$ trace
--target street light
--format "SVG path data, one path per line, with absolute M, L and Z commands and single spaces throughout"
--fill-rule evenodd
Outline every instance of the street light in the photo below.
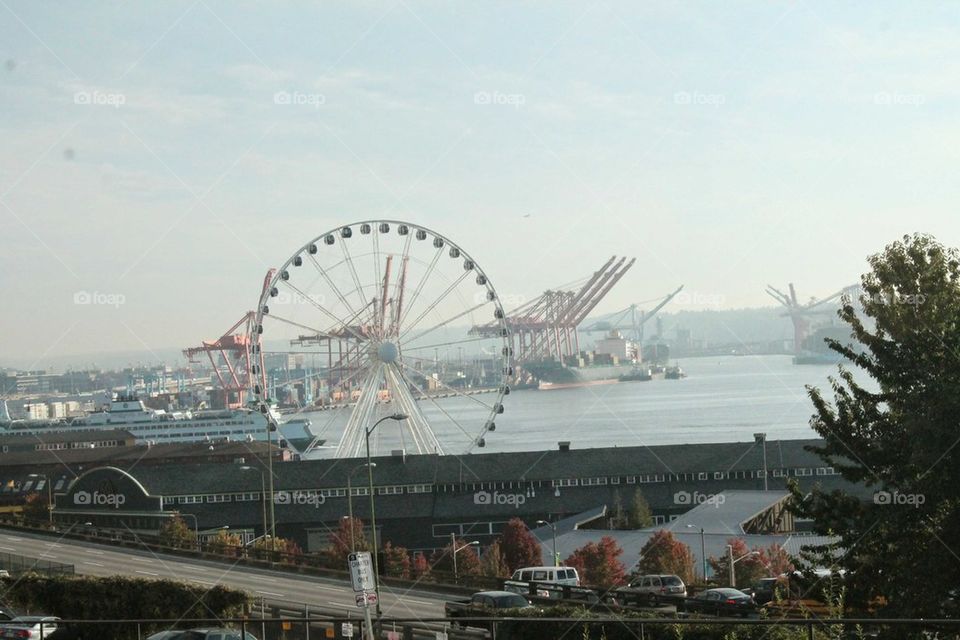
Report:
M 707 580 L 707 562 L 705 554 L 705 542 L 704 529 L 703 527 L 699 527 L 700 536 L 701 540 L 701 551 L 702 573 L 705 584 Z M 698 528 L 697 525 L 691 524 L 687 524 L 686 527 L 689 528 Z
M 197 517 L 195 514 L 179 512 L 180 517 L 188 516 L 193 518 L 194 523 L 195 543 L 198 551 L 202 551 L 202 548 L 199 536 L 198 522 Z
M 735 572 L 734 567 L 735 563 L 746 558 L 759 555 L 758 551 L 751 551 L 735 559 L 733 557 L 733 549 L 731 545 L 727 545 L 727 552 L 729 580 L 731 588 L 735 588 Z
M 553 554 L 554 566 L 559 566 L 558 562 L 559 560 L 557 553 L 557 531 L 555 523 L 548 522 L 544 520 L 537 520 L 535 524 L 550 526 L 552 530 Z
M 764 491 L 768 491 L 768 481 L 766 447 L 766 433 L 754 433 L 755 444 L 762 444 L 763 458 L 763 469 Z
M 369 429 L 365 428 L 365 445 L 367 462 L 369 495 L 370 499 L 372 546 L 374 570 L 374 582 L 376 598 L 376 612 L 378 625 L 382 615 L 380 600 L 378 556 L 378 549 L 375 514 L 375 506 L 372 471 L 373 468 L 370 453 L 370 436 L 379 424 L 387 420 L 401 421 L 407 419 L 407 415 L 399 412 L 394 414 L 386 416 L 376 421 Z
M 262 514 L 263 535 L 267 536 L 267 508 L 266 497 L 265 478 L 262 470 L 248 465 L 240 466 L 241 470 L 248 471 L 252 470 L 259 472 L 261 479 L 261 492 Z
M 456 538 L 454 533 L 451 533 L 451 544 L 455 584 L 458 584 L 457 552 L 471 546 L 479 546 L 479 541 L 472 541 L 463 545 L 457 549 L 456 544 Z
M 351 551 L 356 552 L 355 544 L 354 521 L 353 517 L 352 496 L 352 475 L 358 470 L 367 467 L 376 467 L 376 463 L 371 462 L 356 466 L 348 474 L 348 509 L 350 526 L 351 544 Z
M 48 499 L 47 503 L 48 517 L 48 524 L 52 526 L 53 522 L 52 511 L 53 507 L 52 492 L 52 486 L 48 477 L 44 474 L 31 473 L 27 476 L 31 478 L 43 478 L 47 488 Z

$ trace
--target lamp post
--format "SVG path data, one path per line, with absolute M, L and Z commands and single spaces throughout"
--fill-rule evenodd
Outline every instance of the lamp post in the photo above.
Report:
M 378 626 L 382 613 L 380 599 L 379 579 L 378 552 L 377 536 L 375 514 L 375 506 L 372 471 L 373 467 L 370 454 L 370 437 L 378 425 L 387 420 L 404 421 L 408 416 L 402 413 L 396 413 L 377 420 L 369 429 L 365 428 L 365 446 L 367 462 L 371 525 L 372 547 L 374 571 L 374 582 L 376 598 L 376 611 Z
M 768 491 L 768 472 L 767 467 L 766 442 L 766 433 L 754 433 L 755 444 L 762 445 L 763 473 L 764 491 Z
M 367 467 L 376 467 L 376 463 L 369 462 L 355 467 L 348 473 L 348 509 L 350 526 L 351 546 L 350 544 L 351 551 L 356 552 L 355 544 L 354 521 L 353 517 L 352 496 L 352 475 L 358 470 Z
M 462 547 L 457 548 L 456 543 L 456 538 L 454 533 L 451 533 L 451 545 L 454 574 L 454 580 L 455 584 L 458 584 L 457 552 L 471 546 L 479 546 L 479 541 L 472 541 L 461 546 Z
M 198 522 L 197 517 L 195 514 L 181 512 L 178 514 L 182 517 L 186 516 L 193 518 L 194 525 L 195 541 L 196 546 L 198 551 L 202 551 L 202 548 L 199 536 Z
M 262 514 L 263 535 L 267 536 L 267 510 L 266 495 L 265 480 L 263 471 L 254 467 L 246 465 L 240 468 L 245 471 L 256 471 L 260 474 L 261 480 L 261 492 Z
M 48 524 L 52 526 L 53 525 L 52 508 L 53 510 L 52 487 L 48 475 L 33 473 L 28 475 L 28 477 L 40 479 L 41 477 L 44 481 L 47 488 L 47 496 Z
M 559 566 L 558 560 L 557 549 L 557 532 L 555 523 L 548 522 L 544 520 L 537 520 L 535 524 L 542 525 L 546 525 L 551 527 L 552 531 L 553 566 Z
M 705 584 L 707 580 L 707 562 L 705 554 L 705 532 L 703 527 L 699 527 L 699 530 L 701 542 L 701 552 L 702 576 Z M 696 525 L 691 524 L 687 524 L 686 528 L 697 528 Z
M 727 545 L 728 572 L 728 576 L 731 588 L 735 588 L 735 571 L 734 567 L 735 563 L 748 557 L 759 555 L 757 551 L 751 551 L 735 559 L 733 557 L 733 549 L 731 545 Z

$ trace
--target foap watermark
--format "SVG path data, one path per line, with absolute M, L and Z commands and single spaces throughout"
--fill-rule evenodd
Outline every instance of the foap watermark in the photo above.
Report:
M 889 505 L 904 506 L 910 506 L 917 508 L 925 503 L 926 499 L 924 494 L 902 493 L 896 490 L 892 491 L 881 490 L 873 493 L 873 504 L 885 506 Z
M 893 292 L 888 293 L 879 293 L 870 295 L 862 294 L 860 298 L 862 302 L 871 302 L 886 305 L 901 305 L 918 306 L 924 304 L 928 298 L 923 293 L 907 294 L 900 294 Z
M 502 493 L 495 491 L 491 492 L 483 491 L 479 491 L 474 494 L 474 504 L 488 506 L 492 505 L 501 506 L 508 505 L 517 508 L 525 503 L 527 499 L 527 495 L 520 493 Z
M 917 107 L 922 106 L 926 101 L 924 94 L 910 94 L 894 92 L 887 92 L 883 91 L 874 94 L 873 99 L 874 104 L 884 106 L 910 106 Z
M 80 490 L 74 493 L 73 500 L 75 505 L 82 506 L 105 506 L 117 508 L 126 503 L 126 495 L 119 493 L 105 493 L 98 491 L 91 492 Z
M 78 291 L 73 294 L 73 301 L 75 305 L 88 305 L 111 306 L 118 308 L 126 303 L 125 295 L 118 293 L 107 293 L 95 291 L 91 292 L 87 291 Z
M 312 506 L 316 508 L 325 503 L 326 497 L 320 493 L 299 491 L 279 491 L 274 494 L 274 504 L 280 505 Z
M 511 106 L 517 109 L 525 105 L 526 101 L 524 94 L 514 93 L 504 93 L 497 91 L 490 92 L 488 91 L 482 91 L 474 93 L 474 103 L 478 105 L 490 105 Z
M 676 105 L 699 105 L 712 106 L 717 108 L 725 104 L 726 100 L 725 95 L 717 93 L 709 93 L 698 91 L 689 92 L 685 91 L 674 93 L 673 100 Z
M 278 91 L 273 96 L 273 103 L 279 105 L 310 106 L 317 109 L 326 103 L 326 99 L 325 95 L 318 93 L 309 93 L 297 91 L 290 92 L 288 91 Z
M 326 303 L 326 297 L 321 294 L 304 294 L 297 292 L 279 291 L 276 296 L 271 298 L 273 304 L 281 305 L 302 304 L 316 306 L 324 306 Z
M 115 108 L 119 108 L 126 103 L 125 95 L 121 93 L 111 92 L 96 91 L 79 91 L 74 94 L 73 98 L 74 104 L 80 105 L 111 106 Z
M 676 295 L 675 300 L 677 304 L 695 306 L 704 306 L 719 307 L 725 304 L 726 299 L 723 294 L 692 291 L 682 291 Z
M 709 504 L 715 507 L 721 506 L 725 501 L 725 496 L 722 494 L 712 494 L 702 493 L 698 491 L 691 492 L 683 491 L 679 491 L 674 494 L 673 498 L 675 504 L 680 505 L 695 506 L 703 504 Z

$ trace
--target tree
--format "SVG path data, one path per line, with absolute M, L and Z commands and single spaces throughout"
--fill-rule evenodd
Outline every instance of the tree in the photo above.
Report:
M 331 531 L 328 537 L 328 543 L 323 552 L 331 567 L 345 567 L 349 554 L 354 551 L 361 552 L 371 552 L 371 547 L 364 534 L 364 522 L 358 518 L 349 519 L 349 517 L 340 519 L 337 529 Z M 352 549 L 351 542 L 354 545 Z
M 629 527 L 632 529 L 640 529 L 650 527 L 654 525 L 651 509 L 641 489 L 637 487 L 634 492 L 631 507 L 629 514 Z
M 159 544 L 178 549 L 183 549 L 187 548 L 192 549 L 196 548 L 196 537 L 195 532 L 191 529 L 180 515 L 174 515 L 161 525 L 158 534 Z
M 565 561 L 566 565 L 576 568 L 583 583 L 594 587 L 607 588 L 623 584 L 625 576 L 625 567 L 619 559 L 623 551 L 612 537 L 604 536 L 596 543 L 591 542 L 577 549 Z
M 279 537 L 260 537 L 253 543 L 253 547 L 256 557 L 265 558 L 269 557 L 275 561 L 294 560 L 303 555 L 302 549 L 295 541 Z
M 419 552 L 414 555 L 411 572 L 413 577 L 418 580 L 429 578 L 430 572 L 430 564 L 425 554 Z
M 453 542 L 459 550 L 456 555 L 457 575 L 461 577 L 480 575 L 480 561 L 476 550 L 474 546 L 461 539 L 457 539 Z M 450 543 L 443 548 L 436 550 L 431 557 L 430 562 L 431 570 L 454 575 L 453 556 L 454 547 Z
M 242 546 L 242 542 L 239 536 L 234 534 L 229 533 L 226 529 L 220 529 L 213 538 L 208 541 L 206 546 L 206 550 L 212 553 L 223 555 L 236 555 Z
M 693 583 L 695 579 L 695 563 L 693 554 L 689 546 L 676 539 L 669 530 L 657 530 L 641 548 L 637 571 L 641 574 L 666 574 L 677 575 L 687 584 Z
M 766 561 L 758 549 L 749 549 L 742 538 L 729 538 L 726 544 L 732 548 L 732 554 L 736 563 L 734 567 L 735 573 L 734 577 L 736 584 L 730 586 L 749 586 L 761 578 L 770 576 Z M 725 554 L 718 558 L 710 557 L 708 562 L 717 581 L 721 584 L 727 584 L 729 573 L 729 556 Z M 752 551 L 754 555 L 749 555 Z
M 883 599 L 882 614 L 892 617 L 955 617 L 960 614 L 960 600 L 946 596 L 960 588 L 960 566 L 950 545 L 960 527 L 960 449 L 956 445 L 960 424 L 960 258 L 956 249 L 946 248 L 928 235 L 913 235 L 888 245 L 883 252 L 869 257 L 870 271 L 861 277 L 860 314 L 847 297 L 837 315 L 851 328 L 851 344 L 828 340 L 829 347 L 844 358 L 837 377 L 831 379 L 832 403 L 818 388 L 807 388 L 815 410 L 810 424 L 823 440 L 823 445 L 808 447 L 847 481 L 874 490 L 872 504 L 845 490 L 826 491 L 816 486 L 808 493 L 791 482 L 795 514 L 813 519 L 815 533 L 839 537 L 835 543 L 816 546 L 800 556 L 806 565 L 846 569 L 845 592 L 850 605 L 862 608 Z M 859 367 L 874 380 L 869 387 L 855 381 L 849 367 Z
M 624 510 L 622 501 L 619 490 L 615 488 L 614 492 L 612 513 L 609 519 L 609 528 L 616 530 L 623 530 L 629 528 L 629 518 L 627 514 Z
M 760 549 L 760 558 L 767 571 L 767 577 L 775 577 L 793 572 L 795 568 L 791 558 L 783 547 L 775 543 L 770 545 L 767 549 Z
M 22 512 L 25 519 L 39 523 L 47 523 L 49 518 L 49 508 L 47 495 L 36 492 L 30 492 L 25 498 Z
M 407 549 L 403 547 L 395 547 L 388 541 L 383 548 L 384 565 L 383 572 L 388 576 L 409 579 L 411 574 L 411 562 L 409 553 Z
M 501 538 L 500 548 L 511 573 L 520 568 L 534 566 L 540 566 L 542 563 L 541 546 L 524 522 L 519 518 L 512 518 L 505 526 Z
M 481 575 L 488 577 L 494 577 L 507 578 L 511 576 L 511 572 L 501 548 L 500 541 L 496 540 L 482 552 L 480 560 L 481 566 Z

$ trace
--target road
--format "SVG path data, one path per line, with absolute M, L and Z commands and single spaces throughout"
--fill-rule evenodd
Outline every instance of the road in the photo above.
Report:
M 359 617 L 362 611 L 356 606 L 352 587 L 347 581 L 328 578 L 301 576 L 289 573 L 155 553 L 149 549 L 135 550 L 6 530 L 0 532 L 0 551 L 74 565 L 77 573 L 98 576 L 119 574 L 145 578 L 171 578 L 210 587 L 218 584 L 243 590 L 255 596 L 292 605 L 306 604 L 319 612 L 348 614 L 352 617 Z M 442 617 L 444 597 L 419 590 L 402 590 L 381 584 L 381 607 L 384 615 L 399 618 L 415 618 Z

